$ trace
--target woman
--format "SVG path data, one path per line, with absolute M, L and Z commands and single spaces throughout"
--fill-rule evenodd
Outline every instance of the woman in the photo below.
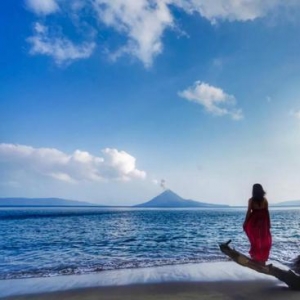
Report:
M 266 193 L 265 192 L 260 184 L 253 184 L 252 197 L 248 200 L 248 208 L 244 224 L 243 225 L 244 230 L 246 233 L 250 242 L 251 246 L 249 253 L 252 259 L 260 263 L 265 264 L 269 257 L 269 253 L 271 248 L 272 240 L 270 230 L 270 219 L 268 207 L 268 200 L 264 197 Z

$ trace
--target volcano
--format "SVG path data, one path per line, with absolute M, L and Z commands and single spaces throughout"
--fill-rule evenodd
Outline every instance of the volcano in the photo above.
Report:
M 169 190 L 166 190 L 162 193 L 150 200 L 146 202 L 141 204 L 135 205 L 135 207 L 166 207 L 179 208 L 198 207 L 230 207 L 227 205 L 215 204 L 211 204 L 188 199 L 185 199 L 179 196 L 179 195 L 168 189 Z

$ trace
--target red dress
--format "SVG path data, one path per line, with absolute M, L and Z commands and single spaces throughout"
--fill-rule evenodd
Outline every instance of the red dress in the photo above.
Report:
M 251 246 L 249 253 L 252 259 L 256 261 L 262 262 L 266 262 L 268 260 L 271 247 L 272 243 L 272 239 L 270 231 L 270 220 L 269 213 L 267 208 L 260 209 L 252 209 L 251 215 L 249 217 L 245 225 L 244 229 L 247 235 L 250 242 Z

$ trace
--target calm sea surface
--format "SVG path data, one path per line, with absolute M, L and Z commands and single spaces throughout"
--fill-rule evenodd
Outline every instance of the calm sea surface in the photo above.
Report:
M 249 249 L 248 241 L 242 229 L 245 213 L 245 208 L 212 209 L 147 209 L 117 208 L 113 209 L 83 208 L 0 208 L 0 279 L 53 276 L 60 275 L 93 273 L 108 270 L 200 262 L 225 261 L 226 257 L 219 250 L 218 243 L 232 239 L 235 248 L 247 254 Z M 300 252 L 300 208 L 280 209 L 274 209 L 270 210 L 272 225 L 273 244 L 270 259 L 288 265 Z

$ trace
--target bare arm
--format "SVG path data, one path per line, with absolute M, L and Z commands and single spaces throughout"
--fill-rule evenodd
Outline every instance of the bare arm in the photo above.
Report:
M 252 210 L 251 205 L 252 207 L 251 203 L 252 205 L 251 199 L 249 199 L 248 203 L 247 214 L 246 212 L 245 222 L 244 220 L 243 228 L 245 228 L 245 226 L 251 214 Z

